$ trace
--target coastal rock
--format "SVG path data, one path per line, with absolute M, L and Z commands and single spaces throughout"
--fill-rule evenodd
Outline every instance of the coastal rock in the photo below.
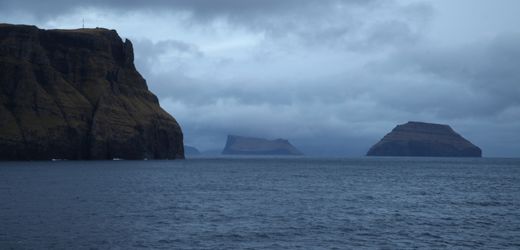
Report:
M 290 144 L 288 140 L 282 139 L 270 140 L 259 138 L 245 137 L 233 135 L 228 135 L 227 142 L 222 154 L 233 155 L 302 155 L 302 153 L 292 145 Z
M 184 144 L 184 149 L 185 155 L 189 155 L 196 156 L 194 155 L 199 155 L 202 153 L 196 148 L 191 146 L 185 145 Z
M 382 138 L 378 143 L 371 147 L 366 156 L 413 156 L 436 157 L 481 157 L 482 153 L 480 148 L 474 145 L 453 130 L 450 126 L 446 125 L 418 122 L 408 122 L 408 123 L 396 126 L 393 130 Z
M 183 134 L 177 121 L 159 106 L 157 97 L 149 91 L 145 80 L 135 68 L 132 43 L 128 40 L 122 41 L 116 31 L 101 28 L 68 30 L 43 30 L 33 26 L 0 24 L 0 160 L 84 159 L 166 159 L 183 158 Z

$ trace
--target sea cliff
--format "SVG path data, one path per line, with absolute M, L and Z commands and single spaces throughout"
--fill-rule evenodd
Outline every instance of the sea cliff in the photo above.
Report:
M 132 42 L 128 40 L 123 41 L 115 31 L 101 28 L 68 30 L 43 30 L 33 26 L 0 24 L 0 160 L 90 159 L 111 159 L 115 158 L 130 159 L 167 159 L 184 158 L 182 130 L 175 119 L 160 107 L 157 97 L 149 91 L 145 80 L 135 68 Z

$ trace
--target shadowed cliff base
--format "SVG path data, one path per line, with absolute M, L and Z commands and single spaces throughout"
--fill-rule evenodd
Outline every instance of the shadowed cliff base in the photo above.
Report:
M 396 126 L 391 132 L 386 135 L 368 151 L 367 156 L 413 156 L 436 157 L 481 157 L 482 153 L 481 149 L 470 142 L 454 131 L 451 127 L 447 125 L 418 122 L 408 122 L 408 123 Z
M 135 68 L 132 42 L 128 40 L 123 41 L 115 31 L 101 28 L 69 30 L 43 30 L 33 26 L 0 24 L 0 160 L 90 159 L 171 159 L 184 158 L 182 130 L 175 119 L 160 107 L 157 97 L 149 91 L 145 80 Z

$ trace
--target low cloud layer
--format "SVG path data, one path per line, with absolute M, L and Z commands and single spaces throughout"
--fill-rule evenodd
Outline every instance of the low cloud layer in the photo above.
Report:
M 482 148 L 486 156 L 520 156 L 520 72 L 517 67 L 520 63 L 520 34 L 506 28 L 488 31 L 484 34 L 466 31 L 464 38 L 446 36 L 456 31 L 445 24 L 453 8 L 460 8 L 461 19 L 466 7 L 458 4 L 451 6 L 443 1 L 322 1 L 218 1 L 57 1 L 44 5 L 33 2 L 0 1 L 1 22 L 33 23 L 45 28 L 74 28 L 85 18 L 87 26 L 101 26 L 117 29 L 121 36 L 130 38 L 134 44 L 137 67 L 146 78 L 151 89 L 159 96 L 162 106 L 179 120 L 184 131 L 186 143 L 204 150 L 222 149 L 227 133 L 274 138 L 287 138 L 307 153 L 355 156 L 363 155 L 369 147 L 396 125 L 411 120 L 450 124 L 457 131 Z M 463 21 L 467 27 L 480 26 L 482 20 L 467 18 Z M 501 13 L 487 10 L 489 14 L 499 21 Z M 478 12 L 480 1 L 475 1 L 473 6 Z
M 230 17 L 253 17 L 269 15 L 270 16 L 276 16 L 289 13 L 297 14 L 303 10 L 316 12 L 316 10 L 334 7 L 364 6 L 371 5 L 376 2 L 383 2 L 380 0 L 324 0 L 320 1 L 310 0 L 264 0 L 260 1 L 256 0 L 213 0 L 209 1 L 205 0 L 152 0 L 148 1 L 132 0 L 94 0 L 88 1 L 72 0 L 34 1 L 1 0 L 0 7 L 5 10 L 20 12 L 27 12 L 42 18 L 51 18 L 51 16 L 62 15 L 68 12 L 86 8 L 103 9 L 109 9 L 113 11 L 152 11 L 165 10 L 178 12 L 185 11 L 198 18 L 207 20 L 223 16 Z

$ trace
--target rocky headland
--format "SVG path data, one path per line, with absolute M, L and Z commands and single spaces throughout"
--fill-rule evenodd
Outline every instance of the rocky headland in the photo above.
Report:
M 231 155 L 301 155 L 303 154 L 288 141 L 289 140 L 281 139 L 270 140 L 259 138 L 247 137 L 232 135 L 228 135 L 227 141 L 224 149 L 222 154 Z
M 366 156 L 413 156 L 436 157 L 481 157 L 482 153 L 481 149 L 470 142 L 457 133 L 448 125 L 436 124 L 420 122 L 408 122 L 408 123 L 396 126 L 391 132 L 386 135 L 376 144 L 371 147 Z
M 182 130 L 175 119 L 160 107 L 157 97 L 149 91 L 145 80 L 135 68 L 132 43 L 128 40 L 123 41 L 115 31 L 101 28 L 68 30 L 43 30 L 33 26 L 0 24 L 0 160 L 95 159 L 169 159 L 184 158 Z

